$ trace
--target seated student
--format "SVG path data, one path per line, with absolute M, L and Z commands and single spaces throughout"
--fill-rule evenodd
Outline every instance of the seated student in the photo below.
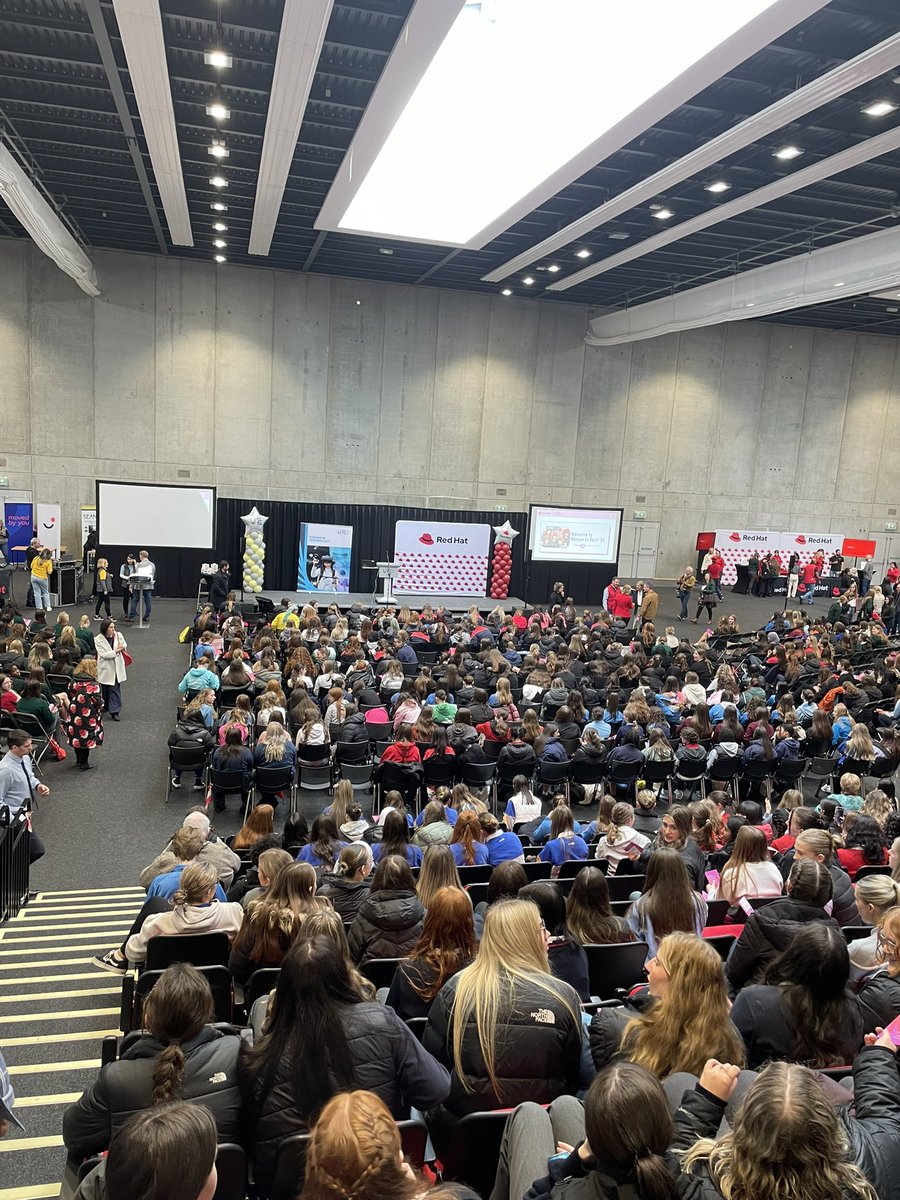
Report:
M 371 848 L 364 842 L 358 842 L 344 847 L 341 851 L 333 872 L 324 876 L 317 894 L 330 901 L 343 922 L 348 923 L 353 921 L 370 890 L 370 878 L 374 865 Z
M 305 918 L 311 913 L 328 904 L 327 900 L 316 896 L 316 872 L 307 864 L 291 861 L 275 874 L 274 879 L 263 895 L 245 907 L 246 915 L 232 946 L 228 966 L 235 980 L 244 986 L 257 969 L 280 966 L 284 957 L 296 939 Z M 272 850 L 268 854 L 284 854 L 284 851 Z
M 746 824 L 738 831 L 729 860 L 721 871 L 719 896 L 733 906 L 743 899 L 778 897 L 782 895 L 784 882 L 778 868 L 770 858 L 765 836 L 761 829 Z
M 404 1020 L 427 1015 L 432 1002 L 447 980 L 474 960 L 477 948 L 471 902 L 467 893 L 457 887 L 444 887 L 437 890 L 429 901 L 420 936 L 409 956 L 398 966 L 385 1002 Z
M 587 957 L 582 945 L 571 934 L 566 925 L 566 905 L 559 887 L 550 881 L 537 881 L 520 888 L 518 898 L 535 904 L 538 908 L 546 935 L 547 955 L 551 971 L 555 977 L 568 983 L 578 994 L 583 1003 L 590 1000 L 589 975 Z
M 565 745 L 560 739 L 560 730 L 554 723 L 548 722 L 545 726 L 546 741 L 540 752 L 539 758 L 541 762 L 556 763 L 565 763 L 569 761 L 570 757 Z
M 353 960 L 357 965 L 371 958 L 388 958 L 403 957 L 409 953 L 420 935 L 426 910 L 417 895 L 415 882 L 407 862 L 398 856 L 386 856 L 379 863 L 372 877 L 369 894 L 363 901 L 348 933 L 348 940 Z
M 293 767 L 296 761 L 297 751 L 284 724 L 273 715 L 261 733 L 253 752 L 253 762 L 256 767 Z
M 496 866 L 503 862 L 512 861 L 521 863 L 525 861 L 521 842 L 517 835 L 501 828 L 497 818 L 490 812 L 485 811 L 478 814 L 478 819 L 488 853 L 488 860 L 491 866 Z
M 595 859 L 605 859 L 608 864 L 608 874 L 613 876 L 623 860 L 629 860 L 630 851 L 636 851 L 640 854 L 651 841 L 649 837 L 634 828 L 635 810 L 629 803 L 619 802 L 613 806 L 610 816 L 610 822 L 605 831 L 598 840 L 595 852 Z
M 203 655 L 186 673 L 177 686 L 180 693 L 190 699 L 201 691 L 207 690 L 217 691 L 220 685 L 220 679 L 214 668 L 212 658 Z
M 555 793 L 551 799 L 551 810 L 532 831 L 531 838 L 533 844 L 545 842 L 550 835 L 552 813 L 558 807 L 568 807 L 567 799 L 564 793 Z M 578 821 L 574 821 L 574 831 L 582 837 L 588 837 L 589 827 L 582 826 Z
M 612 914 L 606 877 L 597 868 L 589 867 L 579 871 L 574 879 L 566 901 L 566 921 L 569 931 L 582 945 L 623 943 L 634 941 L 634 936 L 623 919 Z
M 793 860 L 806 859 L 824 864 L 831 875 L 833 887 L 833 917 L 843 926 L 859 923 L 855 905 L 852 883 L 837 859 L 835 839 L 825 829 L 811 828 L 804 831 L 797 837 L 793 851 Z M 791 864 L 791 853 L 783 857 L 781 867 L 783 875 L 790 871 Z
M 457 867 L 487 865 L 489 861 L 489 852 L 484 843 L 484 835 L 477 815 L 474 811 L 461 812 L 453 829 L 450 845 L 450 849 Z
M 197 861 L 203 845 L 203 839 L 199 830 L 182 827 L 172 838 L 172 848 L 176 862 L 168 872 L 159 875 L 152 881 L 147 890 L 148 899 L 158 898 L 169 901 L 181 887 L 181 875 L 190 863 Z M 226 899 L 225 893 L 220 883 L 216 882 L 215 889 L 215 899 L 224 903 Z
M 452 698 L 448 698 L 446 690 L 442 688 L 438 688 L 435 693 L 435 698 L 432 708 L 432 714 L 435 725 L 452 726 L 457 716 L 458 708 L 456 704 L 452 702 Z
M 658 836 L 661 821 L 661 817 L 656 814 L 657 802 L 656 793 L 650 788 L 641 788 L 637 792 L 633 826 L 636 831 L 652 839 Z
M 667 934 L 678 931 L 700 935 L 706 922 L 707 906 L 705 899 L 694 890 L 684 862 L 678 853 L 670 849 L 657 849 L 651 854 L 647 862 L 647 873 L 642 895 L 631 906 L 626 916 L 626 924 L 637 940 L 648 944 L 648 960 L 656 954 L 660 940 Z
M 170 748 L 203 750 L 206 756 L 215 749 L 215 739 L 207 725 L 198 697 L 187 706 L 179 719 L 174 730 L 167 739 L 167 744 Z M 195 779 L 194 786 L 195 790 L 203 790 L 204 765 L 194 769 Z M 181 787 L 182 767 L 173 767 L 172 772 L 171 785 L 175 790 Z
M 700 1073 L 709 1058 L 744 1066 L 745 1052 L 741 1036 L 730 1017 L 730 1007 L 721 958 L 711 945 L 689 932 L 672 932 L 661 939 L 656 953 L 646 964 L 649 992 L 654 1002 L 640 1013 L 627 1009 L 598 1009 L 591 1021 L 589 1031 L 590 1054 L 598 1072 L 618 1058 L 642 1065 L 661 1080 L 676 1072 Z
M 426 1111 L 441 1103 L 449 1090 L 449 1077 L 392 1009 L 361 994 L 337 942 L 321 933 L 295 943 L 284 959 L 261 1037 L 242 1051 L 239 1068 L 244 1105 L 242 1116 L 242 1139 L 253 1159 L 256 1186 L 266 1195 L 272 1183 L 279 1146 L 291 1134 L 306 1133 L 325 1103 L 336 1093 L 364 1087 L 383 1099 L 395 1121 L 408 1118 L 411 1106 Z
M 232 840 L 232 845 L 235 850 L 249 850 L 257 841 L 273 833 L 274 821 L 274 809 L 272 805 L 266 804 L 259 804 L 250 810 L 245 823 Z
M 737 990 L 752 983 L 761 982 L 770 963 L 793 942 L 801 930 L 811 923 L 826 923 L 837 929 L 838 924 L 825 909 L 833 895 L 832 876 L 824 864 L 807 860 L 800 860 L 793 863 L 785 887 L 787 895 L 761 907 L 748 917 L 726 962 L 726 973 L 733 989 Z
M 41 683 L 36 679 L 32 678 L 27 680 L 21 685 L 20 698 L 17 703 L 15 712 L 35 717 L 44 733 L 49 736 L 53 735 L 59 723 L 58 713 L 54 712 L 42 693 Z
M 562 1094 L 574 1094 L 578 1084 L 582 1042 L 580 1004 L 576 991 L 551 974 L 539 909 L 534 904 L 518 899 L 494 903 L 486 912 L 481 944 L 474 962 L 448 980 L 431 1004 L 422 1046 L 451 1069 L 451 1089 L 444 1108 L 430 1113 L 430 1129 L 439 1155 L 446 1145 L 452 1128 L 465 1113 L 513 1106 L 525 1099 L 544 1105 Z
M 746 1044 L 748 1066 L 753 1071 L 771 1060 L 786 1059 L 815 1068 L 849 1063 L 862 1044 L 864 1029 L 858 1001 L 849 988 L 850 963 L 846 939 L 833 923 L 812 922 L 797 933 L 785 950 L 767 967 L 764 984 L 745 987 L 739 992 L 730 1015 Z
M 633 851 L 628 854 L 635 862 L 645 866 L 652 855 L 658 848 L 669 848 L 676 850 L 684 862 L 692 885 L 698 892 L 705 887 L 706 856 L 692 835 L 692 817 L 689 809 L 683 805 L 675 805 L 662 816 L 657 838 L 638 855 Z
M 215 867 L 210 864 L 193 863 L 186 866 L 181 875 L 180 888 L 172 895 L 172 909 L 146 916 L 140 928 L 127 939 L 124 950 L 128 962 L 141 964 L 146 960 L 148 941 L 155 936 L 173 936 L 198 933 L 225 932 L 230 942 L 241 926 L 244 914 L 240 904 L 221 902 L 216 899 L 217 885 Z M 95 958 L 94 965 L 101 965 Z
M 213 829 L 209 818 L 203 808 L 195 808 L 188 812 L 184 818 L 182 827 L 198 829 L 204 842 L 196 860 L 203 862 L 211 862 L 217 867 L 218 879 L 224 888 L 229 888 L 241 864 L 240 858 L 218 836 Z M 172 850 L 171 838 L 165 849 L 140 873 L 139 880 L 142 887 L 148 888 L 157 876 L 171 870 L 177 860 Z
M 268 892 L 273 880 L 282 867 L 295 863 L 294 855 L 279 845 L 267 845 L 268 838 L 263 838 L 251 848 L 250 860 L 255 866 L 255 871 L 251 868 L 240 879 L 237 886 L 229 890 L 226 898 L 231 902 L 239 902 L 246 913 L 251 903 L 264 897 Z M 259 853 L 254 856 L 254 851 L 261 846 Z M 277 835 L 269 835 L 274 839 L 281 840 Z M 249 883 L 244 887 L 245 879 Z
M 245 744 L 239 727 L 233 724 L 226 734 L 224 744 L 216 747 L 212 754 L 211 767 L 217 771 L 240 772 L 242 782 L 241 801 L 245 806 L 247 797 L 253 784 L 254 762 L 254 755 Z M 218 813 L 224 812 L 226 807 L 226 791 L 213 784 L 212 791 L 214 811 Z
M 843 823 L 843 847 L 836 850 L 840 864 L 852 880 L 856 878 L 857 873 L 861 867 L 871 865 L 881 866 L 888 864 L 889 856 L 882 828 L 874 817 L 859 813 L 847 813 Z
M 246 744 L 255 723 L 255 719 L 250 698 L 245 692 L 236 697 L 233 707 L 221 715 L 217 736 L 220 745 L 224 745 L 228 733 L 234 728 L 238 731 L 242 743 Z
M 390 809 L 382 826 L 382 840 L 373 846 L 373 857 L 376 864 L 385 856 L 396 855 L 405 859 L 411 867 L 421 866 L 423 852 L 418 845 L 411 844 L 410 839 L 411 828 L 406 816 L 399 811 Z
M 520 723 L 514 723 L 510 728 L 510 740 L 501 748 L 498 760 L 498 770 L 506 767 L 521 768 L 522 772 L 531 774 L 535 761 L 535 754 L 533 746 L 523 740 L 523 729 Z
M 212 1200 L 217 1187 L 217 1128 L 213 1116 L 204 1105 L 185 1102 L 169 1102 L 140 1111 L 130 1116 L 112 1140 L 108 1155 L 79 1183 L 74 1200 L 131 1200 L 138 1195 L 144 1200 Z
M 297 861 L 306 863 L 327 873 L 332 872 L 339 855 L 347 844 L 339 838 L 337 826 L 333 816 L 321 814 L 313 821 L 309 843 L 301 848 L 297 856 Z
M 867 938 L 856 938 L 848 944 L 853 973 L 857 978 L 878 970 L 882 966 L 883 942 L 882 928 L 886 917 L 900 902 L 900 885 L 888 875 L 869 875 L 859 880 L 854 887 L 855 901 L 861 920 L 873 929 Z
M 806 828 L 820 828 L 819 818 L 813 809 L 799 806 L 790 810 L 786 832 L 780 837 L 773 839 L 770 847 L 781 855 L 793 849 L 797 838 Z
M 514 830 L 515 825 L 528 823 L 540 820 L 542 809 L 541 801 L 531 791 L 528 778 L 523 775 L 516 775 L 513 780 L 513 791 L 506 805 L 504 812 L 504 823 L 510 831 Z
M 573 860 L 585 860 L 588 855 L 587 845 L 583 838 L 576 832 L 574 819 L 571 810 L 564 804 L 554 808 L 550 817 L 550 836 L 537 858 L 542 862 L 549 862 L 553 864 L 551 875 L 556 878 L 563 863 Z
M 81 1159 L 105 1151 L 130 1115 L 182 1097 L 206 1108 L 214 1118 L 218 1140 L 226 1143 L 239 1137 L 240 1096 L 237 1085 L 237 1061 L 242 1039 L 234 1033 L 226 1033 L 212 1025 L 215 1018 L 213 999 L 207 979 L 189 963 L 176 963 L 166 969 L 143 1002 L 143 1033 L 130 1036 L 120 1059 L 102 1067 L 93 1084 L 63 1113 L 63 1142 L 70 1154 Z

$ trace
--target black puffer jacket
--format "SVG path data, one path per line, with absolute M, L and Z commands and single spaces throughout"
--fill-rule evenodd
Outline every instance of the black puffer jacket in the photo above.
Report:
M 362 1002 L 339 1007 L 358 1089 L 372 1091 L 381 1098 L 396 1119 L 408 1119 L 410 1106 L 424 1111 L 441 1103 L 449 1093 L 450 1081 L 448 1073 L 423 1047 L 393 1010 L 377 1002 Z M 252 1079 L 242 1070 L 241 1079 L 245 1105 L 242 1126 L 242 1138 L 253 1160 L 255 1181 L 264 1196 L 273 1177 L 278 1150 L 282 1141 L 291 1135 L 308 1131 L 308 1123 L 292 1085 L 292 1062 L 282 1056 L 272 1086 L 256 1114 L 257 1100 Z
M 345 924 L 352 922 L 357 916 L 362 905 L 369 895 L 370 879 L 353 881 L 332 874 L 324 876 L 321 884 L 317 890 L 317 894 L 330 900 L 335 910 Z
M 367 742 L 369 737 L 368 729 L 364 713 L 357 712 L 346 719 L 341 726 L 338 738 L 340 744 L 350 744 Z
M 761 981 L 770 962 L 786 949 L 800 930 L 814 921 L 824 921 L 837 929 L 837 922 L 826 914 L 823 908 L 785 897 L 777 899 L 755 911 L 748 919 L 727 960 L 725 968 L 728 981 L 734 990 Z
M 451 1070 L 451 1090 L 446 1106 L 456 1118 L 470 1112 L 515 1106 L 527 1100 L 545 1105 L 561 1094 L 573 1094 L 577 1090 L 582 1040 L 579 997 L 569 985 L 557 980 L 554 985 L 568 998 L 570 1012 L 557 993 L 534 983 L 516 982 L 513 993 L 501 1002 L 495 1037 L 495 1072 L 500 1084 L 500 1096 L 495 1092 L 487 1074 L 473 1018 L 469 1019 L 463 1038 L 462 1065 L 472 1091 L 465 1090 L 454 1068 L 449 1026 L 459 975 L 446 982 L 431 1006 L 423 1039 L 424 1046 Z
M 859 914 L 855 904 L 855 897 L 852 883 L 848 875 L 843 869 L 835 856 L 834 861 L 827 865 L 832 878 L 833 890 L 833 900 L 832 915 L 840 926 L 858 925 L 860 920 Z M 783 877 L 786 881 L 796 857 L 793 847 L 783 855 L 779 865 Z
M 121 1059 L 102 1068 L 95 1082 L 63 1115 L 63 1141 L 72 1155 L 88 1156 L 106 1149 L 113 1135 L 130 1116 L 153 1106 L 153 1070 L 155 1058 L 166 1046 L 151 1036 L 143 1036 L 127 1049 Z M 239 1131 L 240 1099 L 237 1072 L 237 1063 L 241 1038 L 206 1025 L 197 1037 L 182 1045 L 186 1072 L 175 1098 L 203 1103 L 216 1119 L 219 1142 L 235 1141 Z
M 363 901 L 348 933 L 350 950 L 355 962 L 359 964 L 370 959 L 406 957 L 418 941 L 426 911 L 413 891 L 397 891 L 385 889 L 370 895 Z
M 858 995 L 858 1000 L 863 1021 L 864 1032 L 874 1032 L 877 1027 L 886 1027 L 896 1016 L 900 1015 L 900 979 L 892 977 L 886 970 L 881 970 L 863 980 Z
M 844 1128 L 849 1144 L 846 1160 L 860 1167 L 881 1200 L 900 1200 L 900 1140 L 896 1134 L 900 1123 L 900 1077 L 893 1052 L 880 1047 L 862 1048 L 854 1062 L 853 1069 L 855 1117 L 851 1117 L 849 1105 L 841 1108 L 838 1118 Z M 708 1136 L 708 1122 L 699 1127 L 694 1116 L 700 1103 L 711 1112 L 717 1102 L 699 1091 L 686 1094 L 675 1118 L 677 1149 L 687 1149 L 701 1136 Z M 681 1200 L 720 1200 L 722 1193 L 712 1179 L 707 1166 L 696 1164 L 691 1175 L 682 1174 L 678 1181 Z M 724 1105 L 718 1105 L 720 1114 L 724 1113 Z
M 198 714 L 193 718 L 181 718 L 167 740 L 169 748 L 189 749 L 200 745 L 209 754 L 216 746 L 215 738 L 203 722 L 202 717 Z

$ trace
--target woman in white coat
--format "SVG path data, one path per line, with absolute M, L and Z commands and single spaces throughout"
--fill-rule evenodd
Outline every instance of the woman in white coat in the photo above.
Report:
M 123 636 L 117 632 L 115 621 L 107 618 L 102 621 L 95 637 L 95 649 L 97 657 L 97 679 L 101 686 L 104 709 L 108 711 L 113 721 L 118 721 L 122 705 L 121 694 L 121 685 L 127 678 L 125 662 L 123 653 L 127 648 L 127 644 Z

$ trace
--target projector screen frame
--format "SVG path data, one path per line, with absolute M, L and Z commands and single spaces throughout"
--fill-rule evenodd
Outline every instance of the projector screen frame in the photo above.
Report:
M 168 490 L 179 489 L 189 491 L 205 490 L 212 493 L 211 502 L 212 526 L 210 547 L 198 547 L 168 546 L 160 542 L 152 542 L 142 547 L 149 549 L 149 545 L 159 548 L 163 548 L 181 551 L 215 553 L 217 542 L 217 486 L 210 484 L 182 484 L 123 480 L 95 479 L 95 494 L 96 526 L 98 541 L 100 540 L 101 518 L 100 488 L 103 484 L 120 487 L 125 486 L 148 488 L 164 488 Z
M 613 566 L 617 571 L 621 547 L 622 528 L 624 523 L 624 508 L 617 506 L 589 506 L 569 504 L 555 504 L 544 502 L 536 504 L 529 501 L 528 514 L 527 541 L 526 543 L 529 567 L 531 563 L 547 564 L 555 562 L 562 566 L 576 565 L 597 566 Z M 606 512 L 619 514 L 618 533 L 614 560 L 610 562 L 599 560 L 571 559 L 573 560 L 535 558 L 533 551 L 532 536 L 534 527 L 533 520 L 533 512 L 534 508 L 557 508 L 561 511 L 574 512 Z

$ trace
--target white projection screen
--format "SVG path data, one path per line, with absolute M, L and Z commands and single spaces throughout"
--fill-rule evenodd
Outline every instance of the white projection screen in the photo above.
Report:
M 101 546 L 129 546 L 136 550 L 152 547 L 161 548 L 214 550 L 216 489 L 211 487 L 171 486 L 97 481 L 96 492 L 98 523 L 98 539 Z
M 618 560 L 622 518 L 622 509 L 607 510 L 584 508 L 565 508 L 531 504 L 529 516 L 529 549 L 533 561 L 546 561 L 615 564 Z

